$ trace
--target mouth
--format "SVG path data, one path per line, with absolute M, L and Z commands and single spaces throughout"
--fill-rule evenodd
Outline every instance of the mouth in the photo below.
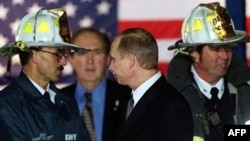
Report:
M 227 64 L 223 64 L 219 66 L 223 67 L 221 68 L 227 68 Z
M 217 65 L 224 69 L 227 69 L 228 67 L 228 61 L 222 61 Z
M 65 69 L 63 68 L 65 67 L 61 66 L 57 68 L 59 69 L 58 70 L 61 72 Z
M 218 65 L 218 69 L 220 69 L 218 71 L 225 73 L 228 69 L 228 65 L 223 63 L 223 64 Z
M 112 73 L 114 78 L 117 79 L 117 75 L 113 72 Z
M 85 69 L 85 72 L 94 72 L 96 70 L 93 68 L 89 68 Z

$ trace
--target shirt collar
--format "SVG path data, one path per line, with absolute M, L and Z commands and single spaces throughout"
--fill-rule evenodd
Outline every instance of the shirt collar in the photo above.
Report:
M 194 79 L 200 90 L 207 98 L 211 99 L 212 98 L 212 94 L 211 96 L 210 91 L 212 87 L 215 87 L 219 90 L 218 97 L 220 100 L 222 96 L 223 96 L 224 90 L 224 78 L 222 78 L 214 85 L 213 86 L 208 83 L 201 78 L 200 77 L 197 73 L 196 70 L 195 71 L 193 64 L 191 67 L 191 72 L 193 73 Z
M 134 102 L 134 106 L 137 104 L 140 99 L 151 86 L 162 76 L 161 72 L 158 72 L 149 79 L 139 86 L 136 90 L 132 90 L 132 95 Z
M 95 102 L 99 102 L 103 101 L 104 97 L 105 99 L 106 88 L 107 82 L 107 78 L 103 78 L 99 84 L 91 91 L 90 91 L 92 94 L 92 101 Z M 80 84 L 81 83 L 77 81 L 76 85 L 76 89 L 75 94 L 76 99 L 80 99 L 84 96 L 82 95 L 88 91 Z M 83 99 L 85 99 L 84 97 Z
M 31 82 L 38 90 L 42 95 L 46 92 L 44 91 L 53 91 L 51 90 L 50 89 L 50 87 L 49 89 L 50 85 L 48 82 L 46 89 L 47 90 L 45 90 L 34 81 L 28 76 L 26 75 Z
M 35 87 L 36 87 L 41 94 L 42 95 L 46 94 L 45 93 L 45 91 L 47 91 L 49 93 L 51 101 L 54 103 L 55 103 L 55 97 L 56 93 L 51 89 L 50 88 L 50 83 L 47 84 L 46 90 L 43 89 L 41 86 L 40 86 L 28 76 L 26 75 L 31 82 L 34 86 Z

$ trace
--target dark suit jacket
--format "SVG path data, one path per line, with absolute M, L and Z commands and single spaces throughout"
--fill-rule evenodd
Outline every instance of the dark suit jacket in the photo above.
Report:
M 130 97 L 131 90 L 130 88 L 126 86 L 120 85 L 115 81 L 108 79 L 107 81 L 107 85 L 105 103 L 105 107 L 103 125 L 102 141 L 113 141 L 115 133 L 118 131 L 118 127 L 120 124 L 122 120 L 122 110 L 126 105 L 128 100 L 131 96 Z M 76 85 L 76 83 L 74 83 L 70 85 L 62 89 L 62 90 L 67 92 L 70 94 L 74 94 Z M 117 105 L 114 103 L 118 101 L 117 100 L 119 101 L 119 105 Z
M 193 125 L 191 111 L 189 106 L 187 102 L 183 96 L 179 93 L 171 86 L 167 82 L 163 75 L 160 79 L 155 82 L 146 92 L 138 102 L 135 106 L 133 110 L 128 118 L 125 122 L 120 130 L 118 135 L 115 141 L 192 141 L 193 133 Z

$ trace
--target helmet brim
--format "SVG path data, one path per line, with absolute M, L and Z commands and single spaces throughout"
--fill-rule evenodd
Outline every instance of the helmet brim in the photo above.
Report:
M 46 46 L 58 48 L 59 47 L 65 48 L 69 48 L 74 50 L 75 48 L 75 50 L 80 49 L 82 49 L 82 47 L 72 44 L 64 42 L 65 43 L 59 42 L 61 43 L 53 42 L 25 42 L 26 45 L 30 47 L 39 47 L 44 46 L 42 47 Z
M 232 38 L 224 40 L 214 40 L 210 41 L 203 43 L 205 42 L 199 43 L 188 43 L 180 42 L 180 41 L 175 43 L 175 45 L 170 45 L 168 48 L 168 50 L 174 50 L 172 49 L 182 48 L 191 47 L 193 46 L 194 47 L 207 44 L 221 45 L 234 43 L 239 42 L 250 42 L 250 36 L 247 36 L 245 32 L 240 30 L 235 30 L 235 34 L 237 35 Z
M 5 45 L 0 48 L 0 56 L 5 57 L 9 57 L 19 53 L 20 51 L 24 51 L 29 52 L 30 47 L 44 47 L 48 46 L 51 47 L 60 48 L 58 47 L 63 48 L 70 49 L 76 52 L 80 50 L 85 49 L 81 47 L 73 44 L 67 43 L 63 43 L 59 42 L 61 43 L 53 42 L 27 42 L 23 43 L 28 47 L 24 49 L 19 49 L 21 48 L 16 45 L 16 42 L 12 43 L 10 43 Z
M 8 44 L 7 44 L 1 47 L 0 50 L 0 56 L 5 57 L 10 57 L 18 53 L 20 50 L 15 44 L 16 43 L 10 43 Z

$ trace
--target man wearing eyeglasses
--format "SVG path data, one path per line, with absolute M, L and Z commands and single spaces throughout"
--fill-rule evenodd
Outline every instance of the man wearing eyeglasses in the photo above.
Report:
M 76 51 L 81 48 L 70 43 L 70 33 L 67 24 L 67 19 L 65 11 L 62 9 L 52 9 L 50 10 L 41 10 L 37 12 L 26 15 L 21 21 L 17 31 L 16 42 L 8 44 L 0 48 L 0 55 L 8 58 L 9 62 L 13 54 L 19 54 L 21 64 L 23 69 L 17 79 L 10 84 L 0 92 L 0 141 L 39 141 L 43 140 L 50 141 L 89 141 L 90 139 L 84 123 L 79 115 L 79 113 L 76 102 L 72 96 L 65 94 L 56 87 L 54 82 L 58 80 L 66 63 L 66 57 L 68 53 Z M 10 75 L 10 67 L 8 67 L 8 72 Z

